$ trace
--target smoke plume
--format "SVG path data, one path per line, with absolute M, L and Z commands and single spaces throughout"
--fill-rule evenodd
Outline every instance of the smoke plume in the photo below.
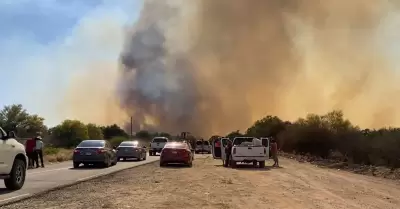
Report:
M 198 1 L 172 0 L 166 1 L 146 0 L 138 22 L 128 32 L 120 59 L 120 74 L 117 92 L 122 110 L 129 116 L 133 116 L 135 128 L 151 129 L 172 132 L 188 131 L 202 135 L 220 134 L 235 130 L 243 130 L 248 127 L 256 120 L 268 114 L 272 114 L 290 120 L 304 116 L 308 113 L 325 113 L 334 109 L 341 109 L 352 122 L 364 127 L 400 125 L 397 108 L 400 104 L 395 67 L 385 53 L 384 39 L 387 29 L 391 27 L 389 13 L 396 12 L 395 7 L 386 1 L 372 0 L 355 0 L 351 1 L 333 0 L 320 1 L 314 0 L 206 0 Z

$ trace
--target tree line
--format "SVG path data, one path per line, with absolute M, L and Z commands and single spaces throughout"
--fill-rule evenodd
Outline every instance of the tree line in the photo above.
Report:
M 323 115 L 309 114 L 304 118 L 300 118 L 293 122 L 283 120 L 275 116 L 267 116 L 257 121 L 243 133 L 239 131 L 234 131 L 228 134 L 227 137 L 244 136 L 267 137 L 276 137 L 279 148 L 284 152 L 307 155 L 323 158 L 331 158 L 351 163 L 368 165 L 387 166 L 394 168 L 400 168 L 400 128 L 394 128 L 390 127 L 377 129 L 362 129 L 345 119 L 342 111 L 333 111 Z
M 16 104 L 5 106 L 0 112 L 0 126 L 7 131 L 14 131 L 19 139 L 24 139 L 33 137 L 40 133 L 49 144 L 53 146 L 68 148 L 74 147 L 83 140 L 92 139 L 105 139 L 110 140 L 113 145 L 117 145 L 121 142 L 130 138 L 131 136 L 124 130 L 116 124 L 105 126 L 100 126 L 92 123 L 86 124 L 78 120 L 64 120 L 59 125 L 50 128 L 44 125 L 44 118 L 34 114 L 29 114 L 25 108 L 20 104 Z M 147 141 L 156 136 L 171 136 L 167 133 L 151 133 L 145 130 L 134 133 L 134 137 Z
M 400 128 L 362 129 L 345 119 L 342 111 L 333 111 L 323 115 L 309 114 L 304 118 L 300 118 L 295 121 L 285 121 L 276 116 L 267 116 L 257 121 L 243 133 L 238 130 L 230 132 L 227 136 L 232 138 L 236 136 L 275 137 L 281 150 L 287 153 L 306 154 L 323 158 L 335 158 L 357 164 L 376 165 L 382 165 L 396 168 L 400 167 Z M 19 104 L 6 106 L 0 111 L 0 126 L 7 131 L 14 131 L 18 137 L 22 138 L 33 137 L 37 132 L 41 132 L 42 136 L 46 138 L 47 142 L 55 146 L 69 148 L 75 146 L 83 140 L 90 139 L 105 139 L 110 140 L 112 144 L 117 145 L 122 141 L 131 138 L 129 134 L 119 126 L 115 124 L 107 126 L 99 126 L 95 124 L 86 124 L 78 120 L 65 120 L 55 127 L 49 128 L 44 125 L 44 118 L 37 115 L 30 114 Z M 155 136 L 171 136 L 167 133 L 153 133 L 143 130 L 136 133 L 134 137 L 148 141 Z M 212 136 L 210 140 L 215 138 L 219 136 Z

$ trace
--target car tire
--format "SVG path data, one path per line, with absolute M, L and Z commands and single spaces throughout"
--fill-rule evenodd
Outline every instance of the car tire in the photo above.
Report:
M 110 163 L 110 159 L 108 156 L 105 161 L 104 163 L 103 161 L 103 167 L 106 168 L 110 167 L 111 161 Z
M 193 166 L 193 162 L 192 161 L 188 163 L 187 166 L 191 168 Z
M 160 161 L 160 167 L 165 167 L 166 165 L 166 163 Z
M 80 163 L 76 162 L 73 162 L 73 168 L 79 168 Z
M 13 165 L 9 178 L 5 179 L 4 178 L 4 183 L 7 189 L 12 190 L 18 190 L 22 188 L 24 184 L 26 176 L 26 165 L 24 161 L 20 159 L 15 159 Z
M 265 168 L 265 161 L 260 161 L 259 164 L 260 169 L 261 168 Z
M 114 158 L 116 159 L 110 164 L 113 166 L 115 166 L 117 164 L 118 160 L 118 158 Z

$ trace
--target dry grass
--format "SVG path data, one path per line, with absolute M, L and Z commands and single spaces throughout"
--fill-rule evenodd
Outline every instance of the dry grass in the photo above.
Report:
M 44 158 L 45 161 L 54 163 L 55 162 L 61 162 L 65 161 L 72 160 L 73 150 L 69 149 L 59 148 L 57 148 L 50 147 L 45 149 Z

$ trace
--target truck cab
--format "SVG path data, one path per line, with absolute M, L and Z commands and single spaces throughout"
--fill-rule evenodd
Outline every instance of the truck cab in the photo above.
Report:
M 7 188 L 11 190 L 18 190 L 22 188 L 25 182 L 26 174 L 27 170 L 28 160 L 25 150 L 25 146 L 16 140 L 14 132 L 10 132 L 7 134 L 0 126 L 0 179 L 4 179 L 4 183 Z

